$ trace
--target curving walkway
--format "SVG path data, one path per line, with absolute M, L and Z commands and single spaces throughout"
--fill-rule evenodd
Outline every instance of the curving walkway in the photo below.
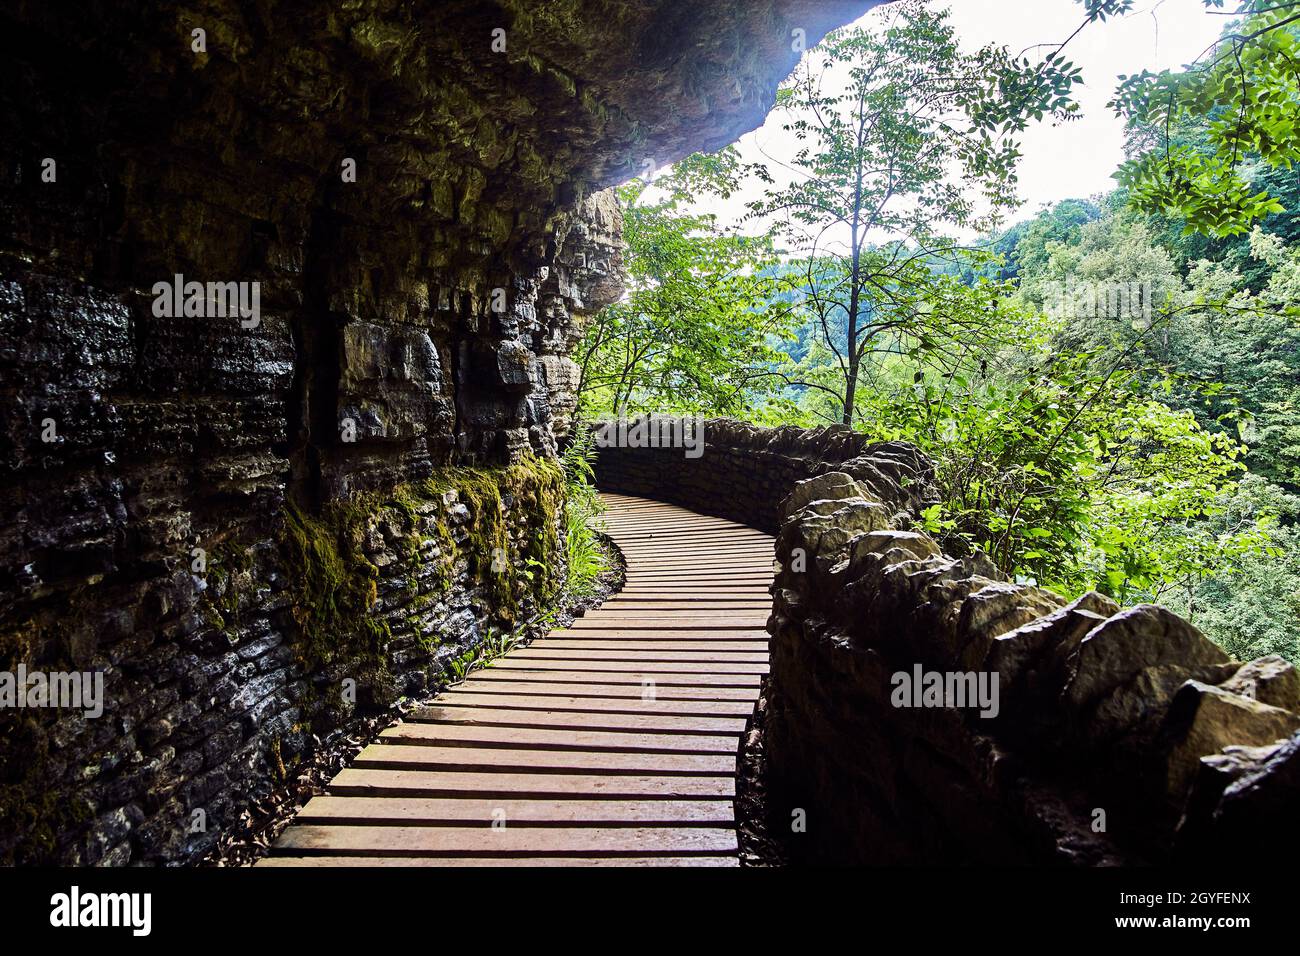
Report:
M 606 493 L 608 531 L 627 558 L 628 574 L 624 589 L 571 626 L 508 654 L 444 693 L 415 718 L 385 731 L 303 809 L 260 865 L 738 865 L 734 805 L 737 750 L 768 667 L 767 622 L 773 538 L 741 525 L 652 500 Z

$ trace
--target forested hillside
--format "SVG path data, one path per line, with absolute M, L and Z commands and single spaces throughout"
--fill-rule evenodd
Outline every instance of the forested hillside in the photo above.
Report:
M 1300 664 L 1300 182 L 1292 163 L 1297 155 L 1297 4 L 1247 3 L 1225 25 L 1222 43 L 1182 74 L 1136 73 L 1122 82 L 1112 107 L 1127 119 L 1129 156 L 1110 195 L 1070 199 L 1028 216 L 1014 200 L 1019 137 L 1030 122 L 1071 120 L 1077 72 L 1059 46 L 1033 61 L 994 47 L 965 53 L 940 4 L 903 0 L 856 28 L 833 34 L 782 89 L 779 103 L 798 152 L 781 169 L 742 162 L 735 149 L 689 158 L 651 185 L 637 181 L 622 190 L 632 291 L 593 320 L 580 347 L 582 412 L 592 417 L 620 410 L 729 415 L 765 424 L 844 424 L 877 437 L 915 442 L 936 462 L 943 503 L 925 513 L 926 526 L 956 556 L 982 550 L 1006 571 L 1071 596 L 1095 588 L 1124 602 L 1153 601 L 1182 612 L 1239 659 L 1276 652 Z M 722 229 L 708 203 L 758 184 L 761 194 L 741 228 Z M 1089 30 L 1132 5 L 1126 0 L 1085 0 L 1080 11 Z

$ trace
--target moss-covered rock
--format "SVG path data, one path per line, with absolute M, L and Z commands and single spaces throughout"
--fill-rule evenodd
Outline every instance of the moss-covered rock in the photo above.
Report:
M 317 516 L 287 505 L 281 536 L 297 660 L 308 680 L 307 704 L 321 723 L 335 722 L 353 702 L 378 706 L 389 703 L 415 666 L 432 671 L 426 682 L 436 682 L 444 671 L 440 662 L 485 630 L 512 630 L 552 599 L 564 578 L 559 523 L 563 505 L 563 478 L 554 461 L 527 456 L 517 463 L 497 468 L 452 467 L 439 470 L 423 480 L 327 504 Z M 457 607 L 472 609 L 473 629 L 439 628 Z M 355 686 L 356 701 L 346 698 Z

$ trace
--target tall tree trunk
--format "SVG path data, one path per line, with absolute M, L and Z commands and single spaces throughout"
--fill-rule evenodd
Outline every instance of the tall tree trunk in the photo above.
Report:
M 859 233 L 861 225 L 862 187 L 862 160 L 859 140 L 859 155 L 855 185 L 851 234 L 851 253 L 850 298 L 847 320 L 847 338 L 845 354 L 847 360 L 846 383 L 843 416 L 843 424 L 851 427 L 856 398 L 860 355 L 857 343 L 857 329 L 860 305 L 860 262 Z

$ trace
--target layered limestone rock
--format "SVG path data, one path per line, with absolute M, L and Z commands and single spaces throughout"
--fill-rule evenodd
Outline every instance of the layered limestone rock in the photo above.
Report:
M 67 6 L 21 0 L 0 12 L 6 55 L 0 59 L 0 361 L 5 401 L 0 529 L 0 665 L 103 671 L 109 692 L 101 719 L 50 710 L 0 715 L 0 859 L 115 863 L 194 859 L 311 744 L 308 731 L 346 718 L 352 704 L 332 700 L 341 679 L 355 680 L 358 704 L 375 706 L 437 680 L 447 659 L 527 617 L 547 595 L 526 556 L 559 573 L 553 476 L 545 470 L 573 408 L 574 370 L 568 357 L 583 317 L 620 294 L 619 214 L 606 187 L 701 148 L 719 147 L 760 122 L 797 55 L 792 36 L 810 43 L 873 4 L 792 0 L 617 3 L 592 0 L 236 4 L 225 0 Z M 171 282 L 226 283 L 258 304 L 255 314 L 215 308 L 209 288 L 176 310 L 155 289 Z M 488 558 L 504 550 L 506 586 Z

